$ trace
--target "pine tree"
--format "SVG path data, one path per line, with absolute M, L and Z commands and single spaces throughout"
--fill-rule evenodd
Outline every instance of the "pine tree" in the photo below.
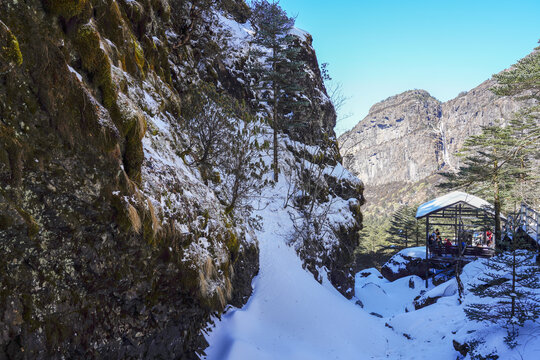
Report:
M 534 321 L 540 317 L 540 268 L 534 259 L 534 253 L 524 250 L 517 250 L 520 246 L 520 239 L 516 236 L 510 244 L 511 251 L 500 254 L 486 262 L 487 271 L 479 279 L 479 283 L 473 285 L 469 290 L 478 297 L 493 299 L 494 301 L 488 304 L 484 303 L 475 303 L 467 305 L 465 312 L 468 318 L 475 321 L 485 321 L 502 325 L 507 330 L 506 343 L 512 348 L 517 345 L 516 338 L 518 334 L 518 326 L 523 326 L 525 322 L 529 320 Z
M 390 221 L 390 226 L 387 232 L 390 237 L 392 242 L 398 245 L 398 247 L 408 247 L 410 242 L 415 242 L 417 247 L 419 244 L 419 240 L 422 236 L 421 230 L 422 226 L 420 222 L 415 219 L 416 206 L 408 206 L 404 205 L 394 212 Z
M 270 117 L 270 122 L 273 129 L 273 157 L 274 181 L 278 180 L 279 169 L 278 162 L 278 133 L 285 128 L 295 126 L 290 122 L 291 114 L 285 114 L 284 109 L 294 111 L 296 107 L 306 103 L 300 100 L 299 94 L 302 89 L 301 84 L 301 78 L 307 76 L 303 69 L 306 64 L 298 58 L 299 50 L 295 44 L 294 37 L 290 32 L 294 25 L 294 18 L 290 18 L 280 6 L 278 1 L 256 0 L 252 4 L 252 23 L 256 31 L 249 56 L 250 71 L 257 84 L 252 85 L 256 92 L 258 105 L 262 105 Z
M 508 127 L 492 126 L 483 129 L 482 134 L 472 138 L 465 149 L 466 159 L 465 165 L 456 176 L 449 176 L 449 180 L 455 184 L 474 184 L 478 190 L 489 188 L 494 196 L 496 212 L 496 240 L 500 241 L 500 219 L 498 215 L 506 196 L 516 201 L 526 198 L 525 184 L 533 183 L 534 162 L 539 153 L 540 132 L 539 123 L 540 105 L 540 52 L 536 51 L 520 61 L 508 71 L 495 75 L 498 85 L 491 90 L 498 95 L 515 96 L 520 99 L 529 101 L 523 110 L 517 114 Z M 493 304 L 470 304 L 465 310 L 467 317 L 472 320 L 499 323 L 507 329 L 506 342 L 511 348 L 517 345 L 518 326 L 522 326 L 528 320 L 534 321 L 540 317 L 540 267 L 534 262 L 535 254 L 527 250 L 519 250 L 522 246 L 517 229 L 521 225 L 509 223 L 507 227 L 514 236 L 508 247 L 512 251 L 500 254 L 487 262 L 488 271 L 479 279 L 480 283 L 472 286 L 470 290 L 476 295 L 483 298 L 491 298 L 495 300 Z M 536 198 L 538 192 L 530 191 Z M 479 181 L 475 185 L 475 175 Z
M 491 90 L 498 95 L 512 96 L 517 95 L 522 99 L 535 99 L 540 102 L 540 47 L 537 47 L 533 53 L 522 59 L 515 65 L 510 70 L 494 75 L 494 79 L 497 80 L 498 85 Z M 538 110 L 540 104 L 537 103 L 530 108 Z
M 483 127 L 481 134 L 472 136 L 467 139 L 459 154 L 464 160 L 457 173 L 442 173 L 447 181 L 438 186 L 445 188 L 463 188 L 470 192 L 493 199 L 495 223 L 495 239 L 497 243 L 501 240 L 501 211 L 505 202 L 511 194 L 517 182 L 521 179 L 528 178 L 527 168 L 522 166 L 526 158 L 526 148 L 522 139 L 517 138 L 513 128 L 508 126 L 504 127 L 497 124 Z
M 524 201 L 534 206 L 540 206 L 540 201 L 537 195 L 540 191 L 540 173 L 538 173 L 540 154 L 540 146 L 538 146 L 540 139 L 540 46 L 536 51 L 521 60 L 509 70 L 495 75 L 498 85 L 491 89 L 496 95 L 510 96 L 514 96 L 527 102 L 523 110 L 516 114 L 516 119 L 510 123 L 515 129 L 516 136 L 524 140 L 525 151 L 528 162 L 524 161 L 523 166 L 524 167 L 532 163 L 532 168 L 528 172 L 533 175 L 527 180 L 521 179 L 519 183 L 519 187 L 515 190 L 515 195 L 519 200 Z
M 443 174 L 448 180 L 440 186 L 446 188 L 465 188 L 469 191 L 483 196 L 487 195 L 494 200 L 495 212 L 495 241 L 501 241 L 501 226 L 500 213 L 505 204 L 509 206 L 519 200 L 527 199 L 529 195 L 533 195 L 532 202 L 537 202 L 538 184 L 538 159 L 540 155 L 540 128 L 539 124 L 540 116 L 540 47 L 534 52 L 521 60 L 508 71 L 493 76 L 499 84 L 491 89 L 496 95 L 515 96 L 519 99 L 529 101 L 524 104 L 524 109 L 515 116 L 508 126 L 504 127 L 496 124 L 482 128 L 482 134 L 468 138 L 460 154 L 465 158 L 464 164 L 457 173 L 447 173 Z

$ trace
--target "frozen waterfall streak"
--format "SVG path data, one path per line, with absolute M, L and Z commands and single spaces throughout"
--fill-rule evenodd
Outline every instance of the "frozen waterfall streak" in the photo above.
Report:
M 447 165 L 451 172 L 456 173 L 457 171 L 456 167 L 452 164 L 448 150 L 447 139 L 444 122 L 441 120 L 436 124 L 432 123 L 428 123 L 431 133 L 438 139 L 440 146 L 441 144 L 442 150 L 441 148 L 443 159 L 443 165 Z

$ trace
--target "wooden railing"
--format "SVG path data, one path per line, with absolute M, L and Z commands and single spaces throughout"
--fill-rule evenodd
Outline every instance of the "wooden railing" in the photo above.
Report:
M 526 205 L 522 203 L 520 210 L 520 224 L 523 230 L 533 238 L 538 243 L 540 240 L 538 236 L 540 231 L 539 222 L 539 213 L 534 210 Z
M 540 230 L 540 217 L 539 213 L 525 204 L 521 204 L 519 212 L 515 215 L 509 215 L 507 222 L 511 227 L 515 227 L 520 228 L 524 231 L 540 245 L 540 240 L 539 236 Z
M 489 247 L 475 246 L 468 246 L 464 249 L 456 245 L 448 246 L 443 245 L 443 246 L 434 245 L 429 247 L 430 252 L 432 256 L 443 256 L 450 255 L 453 257 L 466 256 L 483 257 L 487 258 L 491 257 L 495 255 L 495 249 Z

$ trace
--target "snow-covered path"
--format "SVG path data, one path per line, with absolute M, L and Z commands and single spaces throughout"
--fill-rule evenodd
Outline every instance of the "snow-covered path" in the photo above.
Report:
M 332 286 L 321 286 L 310 273 L 302 269 L 302 265 L 294 250 L 285 244 L 285 240 L 292 225 L 289 216 L 282 208 L 279 201 L 273 201 L 263 212 L 264 228 L 258 235 L 260 243 L 260 273 L 254 281 L 254 292 L 248 303 L 241 309 L 235 309 L 224 315 L 214 331 L 207 336 L 210 346 L 207 351 L 208 359 L 361 359 L 387 358 L 391 349 L 395 349 L 405 342 L 389 329 L 384 326 L 384 321 L 368 313 L 341 295 Z
M 241 309 L 230 309 L 206 336 L 210 346 L 206 351 L 208 360 L 326 360 L 333 359 L 352 360 L 375 359 L 453 360 L 460 354 L 454 349 L 453 340 L 463 343 L 475 338 L 485 340 L 485 344 L 478 346 L 486 355 L 493 351 L 503 359 L 539 359 L 540 343 L 537 324 L 529 323 L 520 331 L 519 346 L 512 351 L 502 342 L 506 332 L 502 327 L 468 321 L 458 299 L 457 288 L 453 279 L 436 287 L 431 286 L 425 296 L 442 297 L 434 304 L 415 311 L 412 301 L 423 289 L 423 281 L 414 275 L 392 282 L 386 281 L 376 269 L 367 269 L 356 276 L 355 300 L 347 300 L 329 284 L 320 284 L 304 269 L 294 250 L 285 243 L 290 236 L 292 227 L 291 217 L 283 207 L 283 196 L 287 191 L 285 185 L 271 190 L 263 198 L 270 199 L 265 209 L 258 213 L 263 219 L 263 229 L 257 233 L 260 250 L 260 272 L 253 282 L 254 291 L 248 303 Z M 480 276 L 485 265 L 479 260 L 466 266 L 461 276 L 466 287 Z M 465 303 L 477 301 L 470 294 L 465 296 Z M 363 302 L 364 309 L 355 304 L 356 298 Z M 369 312 L 377 312 L 382 318 L 374 316 Z

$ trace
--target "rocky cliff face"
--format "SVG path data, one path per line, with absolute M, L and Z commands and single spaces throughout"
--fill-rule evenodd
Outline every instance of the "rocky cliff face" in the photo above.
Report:
M 407 179 L 411 181 L 416 181 L 427 176 L 438 168 L 438 154 L 434 138 L 430 130 L 436 126 L 441 116 L 441 103 L 423 90 L 412 90 L 389 98 L 373 106 L 365 119 L 360 122 L 350 131 L 342 135 L 339 139 L 345 166 L 351 169 L 361 179 L 372 186 L 384 184 L 400 179 Z
M 250 296 L 252 279 L 258 271 L 258 249 L 249 222 L 226 207 L 222 195 L 228 182 L 219 169 L 212 173 L 194 164 L 190 146 L 192 137 L 184 113 L 194 91 L 205 92 L 204 82 L 228 96 L 228 104 L 253 98 L 243 66 L 246 53 L 248 8 L 243 1 L 121 0 L 47 0 L 9 1 L 0 2 L 0 185 L 0 358 L 196 358 L 206 346 L 201 333 L 213 313 L 220 313 L 228 303 L 240 307 Z M 339 157 L 332 132 L 327 132 L 335 120 L 335 113 L 327 101 L 314 52 L 307 38 L 299 38 L 313 77 L 311 117 L 315 136 L 308 142 L 323 144 L 325 151 L 319 165 L 334 164 Z M 348 227 L 339 228 L 345 245 L 335 244 L 324 252 L 342 254 L 338 263 L 326 258 L 329 275 L 347 273 L 349 247 L 353 247 L 361 218 L 358 208 Z M 362 186 L 352 181 L 350 198 L 362 199 Z M 321 251 L 310 252 L 303 256 L 307 264 L 315 258 Z M 249 120 L 237 114 L 238 129 Z M 341 278 L 336 275 L 333 281 L 338 286 Z
M 517 98 L 495 95 L 489 89 L 495 86 L 496 82 L 490 79 L 471 90 L 461 94 L 457 97 L 444 103 L 442 107 L 442 116 L 438 130 L 442 143 L 449 155 L 449 165 L 454 167 L 459 164 L 459 160 L 455 155 L 469 136 L 479 133 L 480 127 L 492 124 L 496 121 L 506 122 L 512 118 L 513 114 L 521 109 L 525 104 Z
M 437 174 L 439 170 L 459 167 L 459 158 L 455 155 L 468 137 L 479 132 L 482 125 L 492 124 L 496 121 L 507 121 L 524 105 L 516 98 L 495 96 L 489 89 L 495 85 L 494 80 L 489 80 L 449 101 L 442 103 L 422 90 L 412 90 L 391 97 L 373 106 L 368 115 L 351 130 L 342 135 L 339 140 L 345 167 L 356 175 L 366 183 L 367 208 L 371 211 L 391 210 L 399 204 L 414 203 L 434 195 L 433 184 L 439 181 Z

